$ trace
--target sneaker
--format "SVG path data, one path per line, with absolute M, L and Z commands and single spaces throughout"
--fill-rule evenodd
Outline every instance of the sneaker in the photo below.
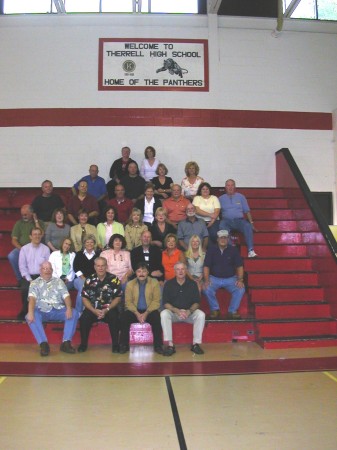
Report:
M 50 352 L 50 348 L 48 343 L 46 342 L 42 342 L 40 345 L 40 355 L 43 357 L 48 356 Z
M 199 344 L 193 344 L 191 347 L 191 351 L 196 354 L 199 355 L 204 354 L 204 352 L 200 346 Z
M 256 258 L 258 256 L 255 252 L 254 250 L 250 250 L 248 253 L 248 258 Z
M 82 353 L 86 351 L 87 349 L 87 345 L 80 344 L 77 350 L 79 353 Z
M 174 345 L 172 346 L 168 346 L 164 348 L 163 355 L 164 356 L 170 357 L 171 356 L 175 353 L 176 353 L 175 347 Z
M 69 341 L 65 341 L 61 344 L 60 349 L 61 351 L 69 354 L 73 354 L 77 352 L 73 346 L 72 348 L 71 341 L 67 340 Z

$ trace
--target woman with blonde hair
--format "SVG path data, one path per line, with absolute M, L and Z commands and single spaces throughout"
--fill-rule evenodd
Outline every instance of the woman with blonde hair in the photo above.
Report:
M 127 250 L 131 251 L 132 249 L 141 245 L 141 235 L 143 231 L 147 231 L 148 229 L 147 225 L 144 224 L 142 215 L 141 210 L 137 208 L 133 208 L 129 219 L 125 228 L 125 234 L 124 234 L 126 241 L 126 246 Z
M 171 187 L 173 183 L 173 181 L 171 177 L 166 176 L 168 172 L 168 170 L 166 166 L 162 163 L 160 163 L 157 168 L 156 171 L 157 176 L 152 179 L 152 182 L 154 186 L 155 190 L 155 196 L 162 200 L 166 199 L 167 198 L 171 195 Z
M 159 207 L 156 211 L 155 215 L 155 219 L 150 230 L 152 234 L 152 239 L 151 243 L 157 246 L 162 249 L 164 248 L 164 243 L 165 237 L 169 234 L 176 234 L 176 230 L 173 225 L 169 224 L 167 221 L 167 212 L 165 208 Z
M 185 254 L 188 273 L 189 277 L 197 282 L 199 290 L 201 293 L 203 278 L 203 270 L 205 255 L 202 248 L 202 244 L 201 240 L 199 236 L 195 234 L 190 237 L 188 248 Z
M 198 164 L 194 161 L 188 161 L 185 166 L 185 171 L 186 177 L 184 177 L 181 183 L 182 191 L 182 195 L 191 200 L 192 201 L 194 197 L 197 193 L 197 191 L 200 185 L 204 180 L 203 178 L 198 176 L 199 172 L 199 168 Z

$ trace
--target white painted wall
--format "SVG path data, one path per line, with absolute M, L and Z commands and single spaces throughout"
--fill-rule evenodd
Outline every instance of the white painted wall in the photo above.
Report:
M 0 17 L 1 60 L 0 65 L 0 109 L 25 108 L 200 108 L 316 112 L 332 112 L 337 106 L 337 25 L 286 21 L 284 31 L 276 38 L 271 35 L 276 24 L 275 20 L 223 18 L 214 16 L 186 17 L 121 15 L 95 16 L 50 16 Z M 57 186 L 69 185 L 86 173 L 90 162 L 100 165 L 101 175 L 106 178 L 112 161 L 119 156 L 122 145 L 130 145 L 133 157 L 140 162 L 146 145 L 153 145 L 157 150 L 159 159 L 168 165 L 171 177 L 180 182 L 185 162 L 191 159 L 198 161 L 201 168 L 200 174 L 214 185 L 222 185 L 226 178 L 234 177 L 240 186 L 275 186 L 274 152 L 283 147 L 289 148 L 313 191 L 335 191 L 335 154 L 332 131 L 281 130 L 273 129 L 134 127 L 35 127 L 31 128 L 0 128 L 2 170 L 0 174 L 0 187 L 36 186 L 45 178 L 51 178 Z M 98 92 L 97 87 L 98 55 L 98 41 L 99 37 L 186 38 L 208 39 L 210 48 L 210 93 L 172 92 Z

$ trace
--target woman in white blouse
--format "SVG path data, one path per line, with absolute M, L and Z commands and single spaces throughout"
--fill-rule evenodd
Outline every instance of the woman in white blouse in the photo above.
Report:
M 61 242 L 60 250 L 56 250 L 50 254 L 49 261 L 51 263 L 53 270 L 53 276 L 62 279 L 66 285 L 68 289 L 74 288 L 74 283 L 75 273 L 73 269 L 73 264 L 75 256 L 74 248 L 73 243 L 71 239 L 66 237 Z
M 160 161 L 155 158 L 156 154 L 156 150 L 151 146 L 147 146 L 144 152 L 145 157 L 146 158 L 142 161 L 140 169 L 140 173 L 141 175 L 147 182 L 152 180 L 156 175 L 156 170 Z
M 197 192 L 200 185 L 204 180 L 203 178 L 198 176 L 199 172 L 199 166 L 195 161 L 191 161 L 186 163 L 185 167 L 185 171 L 186 177 L 182 180 L 181 184 L 182 190 L 182 194 L 191 201 L 192 201 Z

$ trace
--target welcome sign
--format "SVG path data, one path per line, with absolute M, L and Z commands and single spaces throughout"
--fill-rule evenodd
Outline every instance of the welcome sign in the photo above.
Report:
M 209 91 L 208 60 L 208 40 L 156 39 L 140 39 L 100 38 L 99 43 L 99 59 L 98 90 L 160 90 Z

